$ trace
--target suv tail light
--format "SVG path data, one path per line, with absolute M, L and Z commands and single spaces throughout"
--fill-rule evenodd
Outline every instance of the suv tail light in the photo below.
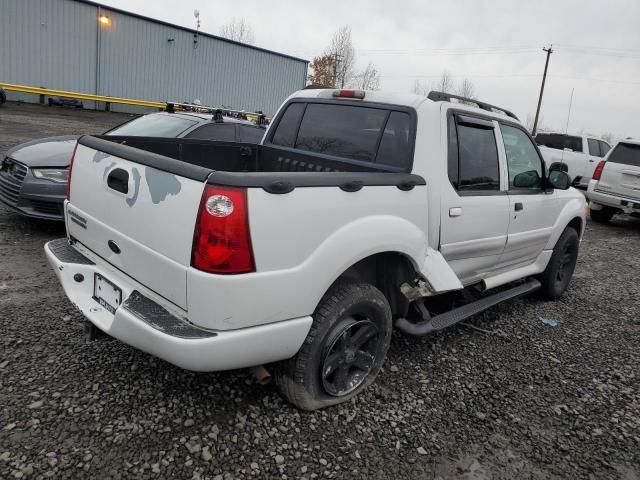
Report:
M 225 188 L 214 186 L 206 186 L 202 197 L 195 228 L 192 252 L 192 266 L 197 269 L 211 273 L 224 274 L 236 274 L 254 272 L 255 268 L 248 221 L 247 190 L 240 188 Z
M 68 172 L 68 176 L 66 188 L 66 199 L 70 201 L 70 197 L 71 177 L 73 164 L 78 144 L 76 143 L 74 147 L 73 151 L 69 165 Z
M 604 160 L 601 160 L 596 167 L 593 174 L 592 179 L 595 180 L 599 181 L 606 163 Z

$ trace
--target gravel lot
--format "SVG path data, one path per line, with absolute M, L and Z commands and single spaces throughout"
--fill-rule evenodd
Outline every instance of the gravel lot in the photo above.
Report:
M 589 224 L 572 286 L 561 301 L 546 303 L 530 297 L 502 305 L 464 324 L 422 340 L 395 334 L 385 367 L 375 385 L 350 404 L 314 413 L 302 413 L 281 400 L 273 386 L 257 386 L 247 371 L 206 374 L 188 373 L 109 338 L 84 344 L 81 317 L 67 300 L 46 262 L 42 247 L 46 241 L 65 235 L 63 225 L 24 220 L 0 206 L 0 478 L 213 478 L 300 478 L 445 479 L 640 478 L 640 219 L 615 218 L 611 227 Z M 0 154 L 17 142 L 52 134 L 99 132 L 128 118 L 123 115 L 8 104 L 0 109 Z M 545 326 L 537 317 L 556 319 L 557 327 Z

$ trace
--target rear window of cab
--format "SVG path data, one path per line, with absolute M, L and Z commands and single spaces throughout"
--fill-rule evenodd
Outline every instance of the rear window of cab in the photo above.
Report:
M 407 171 L 411 169 L 413 145 L 413 124 L 411 116 L 407 110 L 346 104 L 293 102 L 287 106 L 278 123 L 271 139 L 271 144 L 344 159 L 377 164 Z

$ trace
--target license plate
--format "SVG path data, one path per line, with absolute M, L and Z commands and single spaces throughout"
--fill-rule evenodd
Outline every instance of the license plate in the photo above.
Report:
M 94 293 L 93 298 L 104 308 L 111 313 L 114 314 L 117 308 L 119 307 L 122 300 L 122 290 L 99 274 L 95 272 L 94 279 Z

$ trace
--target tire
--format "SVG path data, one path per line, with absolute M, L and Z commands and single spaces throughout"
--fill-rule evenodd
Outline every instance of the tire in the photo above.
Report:
M 337 283 L 325 295 L 314 312 L 312 326 L 301 348 L 294 357 L 278 364 L 274 370 L 276 383 L 284 397 L 298 408 L 310 411 L 348 401 L 374 381 L 383 363 L 391 340 L 392 322 L 390 306 L 384 295 L 372 285 L 360 283 Z
M 579 237 L 577 231 L 568 226 L 561 235 L 555 246 L 550 260 L 545 270 L 539 279 L 542 285 L 541 292 L 542 297 L 548 300 L 554 300 L 560 298 L 567 288 L 574 272 L 577 261 L 579 245 Z
M 602 210 L 590 210 L 590 217 L 594 222 L 605 224 L 609 223 L 615 213 L 615 209 L 607 206 L 602 206 Z

